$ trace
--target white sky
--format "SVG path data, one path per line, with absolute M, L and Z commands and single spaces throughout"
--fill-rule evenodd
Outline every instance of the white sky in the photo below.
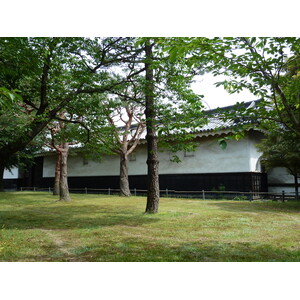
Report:
M 217 87 L 213 84 L 220 81 L 226 77 L 222 76 L 214 76 L 211 74 L 206 74 L 202 76 L 198 76 L 196 81 L 192 85 L 193 89 L 196 93 L 204 95 L 203 101 L 207 109 L 211 109 L 219 107 L 222 107 L 235 104 L 237 102 L 245 102 L 255 100 L 258 98 L 248 91 L 244 89 L 241 93 L 230 94 L 221 86 Z

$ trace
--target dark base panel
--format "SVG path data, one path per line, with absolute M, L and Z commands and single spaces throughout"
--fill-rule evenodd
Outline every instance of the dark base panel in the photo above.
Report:
M 251 191 L 256 192 L 267 192 L 267 179 L 266 174 L 262 173 L 216 173 L 212 174 L 208 173 L 209 174 L 166 174 L 160 175 L 160 189 L 163 190 L 167 189 L 181 191 L 199 191 L 204 190 L 209 191 L 222 189 L 228 191 L 236 191 L 247 192 Z M 94 176 L 92 177 L 69 177 L 68 180 L 70 188 L 82 188 L 107 189 L 109 188 L 114 189 L 119 189 L 119 176 Z M 129 176 L 130 186 L 131 189 L 140 189 L 145 190 L 147 187 L 147 175 L 135 175 L 133 176 Z M 54 178 L 40 178 L 36 186 L 43 188 L 53 187 Z
M 3 180 L 4 184 L 4 190 L 15 190 L 19 189 L 20 185 L 20 179 L 5 179 Z

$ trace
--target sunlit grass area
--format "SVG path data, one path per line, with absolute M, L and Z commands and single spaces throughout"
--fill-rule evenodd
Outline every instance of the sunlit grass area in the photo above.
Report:
M 17 192 L 13 193 L 0 193 L 0 261 L 136 261 L 294 261 L 300 261 L 300 204 L 295 202 L 258 202 L 238 201 L 161 198 L 158 215 L 144 215 L 146 201 L 145 197 L 135 197 L 125 198 L 117 196 L 91 195 L 72 194 L 72 202 L 68 203 L 56 202 L 57 198 L 51 194 L 38 192 Z

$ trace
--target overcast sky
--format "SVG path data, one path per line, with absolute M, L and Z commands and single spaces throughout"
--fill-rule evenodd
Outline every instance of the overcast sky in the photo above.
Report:
M 192 86 L 196 93 L 204 95 L 203 101 L 207 109 L 213 109 L 213 108 L 226 106 L 234 104 L 237 102 L 245 102 L 254 100 L 258 100 L 253 94 L 246 90 L 239 93 L 231 94 L 225 91 L 222 86 L 217 87 L 213 84 L 225 78 L 220 76 L 215 77 L 210 74 L 206 74 L 202 76 L 198 76 L 195 82 Z

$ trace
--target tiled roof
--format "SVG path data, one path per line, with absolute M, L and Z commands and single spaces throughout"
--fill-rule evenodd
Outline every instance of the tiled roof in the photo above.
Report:
M 205 136 L 216 136 L 222 134 L 227 134 L 232 133 L 235 126 L 240 120 L 222 120 L 220 116 L 224 111 L 233 111 L 238 107 L 235 105 L 230 105 L 232 106 L 223 107 L 211 110 L 205 112 L 208 117 L 207 123 L 196 129 L 190 130 L 192 129 L 186 129 L 186 133 L 192 133 L 196 136 L 200 137 Z M 246 102 L 242 103 L 239 103 L 238 106 L 241 106 L 247 109 L 249 107 L 254 107 L 256 102 L 260 100 Z M 142 144 L 146 143 L 146 132 L 145 130 L 140 140 Z
M 206 111 L 205 113 L 208 117 L 208 123 L 200 127 L 195 130 L 193 130 L 193 134 L 200 137 L 205 136 L 216 136 L 222 134 L 231 133 L 233 128 L 237 124 L 237 120 L 228 120 L 224 121 L 219 117 L 222 112 L 226 111 L 235 110 L 237 106 L 237 105 L 233 105 L 219 108 Z M 253 108 L 259 100 L 254 100 L 254 101 L 239 103 L 238 106 L 241 106 L 245 108 Z M 146 143 L 146 129 L 142 135 L 140 141 L 141 145 Z M 130 129 L 134 129 L 137 125 L 133 124 Z M 191 132 L 191 130 L 187 129 L 186 132 Z
M 210 131 L 223 128 L 223 129 L 232 127 L 234 122 L 232 121 L 222 121 L 220 118 L 216 117 L 212 117 L 208 119 L 208 123 L 203 126 L 200 128 L 199 129 L 200 132 L 209 131 Z

